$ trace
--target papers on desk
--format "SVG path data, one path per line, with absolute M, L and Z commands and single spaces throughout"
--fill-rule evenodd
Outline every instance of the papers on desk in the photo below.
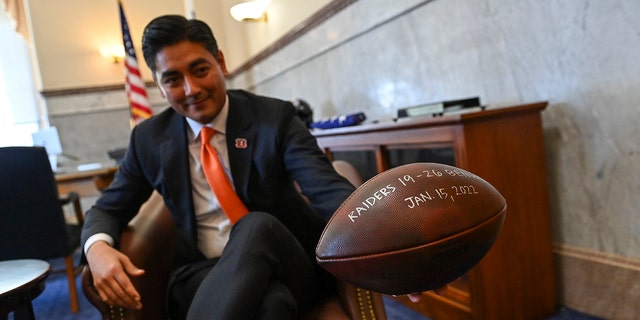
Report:
M 66 163 L 62 166 L 59 166 L 55 172 L 56 176 L 58 176 L 79 173 L 103 172 L 101 171 L 108 172 L 117 166 L 110 162 L 77 163 Z
M 102 164 L 100 163 L 90 163 L 86 164 L 81 164 L 77 166 L 77 170 L 80 171 L 85 171 L 94 170 L 102 168 Z

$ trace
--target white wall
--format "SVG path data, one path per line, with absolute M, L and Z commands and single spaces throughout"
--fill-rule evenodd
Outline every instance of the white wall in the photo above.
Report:
M 122 36 L 117 1 L 108 0 L 78 1 L 25 0 L 29 9 L 31 37 L 35 48 L 40 78 L 37 87 L 42 90 L 51 90 L 92 87 L 124 83 L 124 70 L 121 64 L 115 64 L 105 59 L 100 55 L 99 50 L 102 46 L 122 45 Z M 147 22 L 157 15 L 168 13 L 182 13 L 184 9 L 181 0 L 162 0 L 162 6 L 157 5 L 157 1 L 149 0 L 125 1 L 123 5 L 136 49 L 139 63 L 144 66 L 140 48 L 141 32 Z M 151 79 L 150 73 L 142 67 L 144 79 Z
M 24 0 L 29 11 L 30 29 L 37 58 L 37 66 L 40 77 L 36 87 L 45 91 L 102 86 L 123 83 L 123 65 L 114 64 L 104 59 L 98 52 L 102 46 L 122 45 L 122 39 L 117 1 L 111 0 L 74 1 Z M 219 46 L 225 50 L 225 57 L 231 72 L 300 23 L 331 0 L 300 1 L 296 0 L 273 0 L 267 12 L 270 22 L 241 23 L 232 19 L 228 10 L 238 0 L 193 0 L 197 18 L 206 22 L 211 26 L 219 42 Z M 185 14 L 184 0 L 124 0 L 122 1 L 144 80 L 152 81 L 151 73 L 146 69 L 140 49 L 140 42 L 142 30 L 151 19 L 164 14 Z

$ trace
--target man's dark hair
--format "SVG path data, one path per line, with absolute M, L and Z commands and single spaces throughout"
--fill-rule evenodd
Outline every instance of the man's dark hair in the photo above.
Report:
M 145 28 L 142 38 L 142 49 L 145 62 L 154 74 L 156 70 L 155 59 L 158 52 L 162 50 L 164 47 L 172 45 L 185 40 L 202 44 L 217 60 L 218 56 L 218 49 L 217 42 L 211 30 L 207 24 L 199 20 L 188 20 L 184 17 L 179 15 L 165 15 L 156 18 L 149 23 Z

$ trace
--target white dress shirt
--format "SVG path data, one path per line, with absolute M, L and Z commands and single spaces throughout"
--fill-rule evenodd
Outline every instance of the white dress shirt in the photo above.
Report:
M 207 258 L 219 257 L 228 240 L 232 225 L 222 210 L 218 201 L 208 183 L 203 172 L 200 159 L 201 144 L 200 139 L 200 130 L 205 126 L 189 118 L 185 118 L 189 129 L 187 133 L 188 138 L 189 162 L 192 187 L 192 195 L 197 225 L 198 247 Z M 229 179 L 233 185 L 231 176 L 226 139 L 226 123 L 229 107 L 228 95 L 224 107 L 212 122 L 206 126 L 213 128 L 216 132 L 209 143 L 216 149 Z M 85 254 L 92 244 L 101 240 L 113 245 L 114 241 L 110 235 L 99 233 L 89 237 L 84 247 Z
M 198 242 L 198 247 L 203 254 L 209 258 L 219 257 L 228 240 L 232 224 L 222 210 L 219 203 L 205 177 L 202 168 L 200 158 L 201 148 L 200 131 L 204 125 L 186 117 L 190 130 L 188 131 L 190 172 L 192 184 L 192 192 L 197 226 Z M 228 178 L 232 181 L 229 168 L 228 150 L 226 143 L 226 121 L 228 114 L 228 97 L 219 115 L 207 126 L 214 128 L 215 133 L 209 142 L 217 151 Z

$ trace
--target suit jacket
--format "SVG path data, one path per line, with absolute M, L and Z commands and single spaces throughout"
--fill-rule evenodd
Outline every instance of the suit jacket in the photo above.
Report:
M 337 174 L 328 159 L 318 147 L 315 138 L 296 115 L 295 109 L 291 103 L 238 90 L 229 90 L 229 110 L 226 135 L 231 172 L 237 193 L 250 211 L 262 211 L 274 215 L 293 233 L 311 256 L 326 222 L 344 200 L 353 192 L 354 188 L 348 181 Z M 102 232 L 111 235 L 117 242 L 124 226 L 135 216 L 143 203 L 155 189 L 161 194 L 176 223 L 178 230 L 191 248 L 196 250 L 197 236 L 189 164 L 187 132 L 188 128 L 185 118 L 169 107 L 161 113 L 145 121 L 133 129 L 128 150 L 109 188 L 105 190 L 95 205 L 87 212 L 82 235 L 82 244 L 91 235 Z M 298 183 L 309 202 L 305 201 L 293 185 L 293 180 Z

